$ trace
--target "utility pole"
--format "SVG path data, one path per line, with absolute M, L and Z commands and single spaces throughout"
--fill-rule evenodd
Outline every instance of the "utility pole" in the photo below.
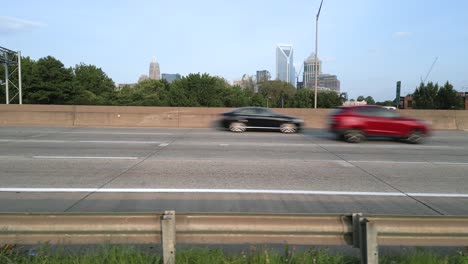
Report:
M 316 30 L 315 49 L 315 83 L 314 102 L 314 107 L 316 110 L 317 106 L 317 99 L 318 73 L 318 31 L 318 22 L 321 9 L 323 2 L 323 0 L 322 0 L 317 14 L 316 17 Z

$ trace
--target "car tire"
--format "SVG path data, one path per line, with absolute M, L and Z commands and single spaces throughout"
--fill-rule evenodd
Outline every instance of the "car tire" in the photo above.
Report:
M 366 139 L 365 138 L 364 134 L 359 130 L 354 130 L 348 130 L 344 132 L 343 136 L 345 141 L 349 143 L 359 143 Z
M 424 136 L 421 132 L 420 130 L 412 130 L 406 140 L 410 143 L 413 144 L 418 144 L 423 142 Z
M 229 129 L 230 131 L 240 133 L 245 131 L 246 129 L 246 127 L 244 123 L 238 122 L 232 122 L 231 124 L 230 122 Z
M 284 123 L 280 125 L 280 131 L 283 133 L 296 133 L 298 130 L 296 125 L 291 123 Z

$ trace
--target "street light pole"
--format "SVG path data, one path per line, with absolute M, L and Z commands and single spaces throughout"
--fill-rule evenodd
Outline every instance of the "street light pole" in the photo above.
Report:
M 315 65 L 314 69 L 315 81 L 314 103 L 314 107 L 316 110 L 317 106 L 317 99 L 318 73 L 318 30 L 318 22 L 321 9 L 323 2 L 323 0 L 322 0 L 317 14 L 316 17 L 316 30 L 315 49 Z

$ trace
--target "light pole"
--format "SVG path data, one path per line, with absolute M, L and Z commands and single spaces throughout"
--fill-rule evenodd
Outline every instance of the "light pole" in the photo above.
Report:
M 322 0 L 317 14 L 316 17 L 316 30 L 315 49 L 315 65 L 314 69 L 315 81 L 314 103 L 314 107 L 316 110 L 317 106 L 317 99 L 318 73 L 318 54 L 317 56 L 318 48 L 318 22 L 321 9 L 323 2 L 323 0 Z

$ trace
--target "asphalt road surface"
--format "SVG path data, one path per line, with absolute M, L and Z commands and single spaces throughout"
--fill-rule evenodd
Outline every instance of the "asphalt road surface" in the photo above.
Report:
M 458 131 L 437 132 L 422 145 L 375 139 L 359 144 L 352 144 L 336 141 L 332 135 L 322 130 L 308 130 L 299 134 L 283 134 L 276 132 L 257 132 L 235 133 L 210 129 L 164 129 L 0 127 L 0 212 L 161 212 L 165 210 L 175 210 L 180 213 L 195 212 L 313 213 L 355 213 L 419 215 L 468 215 L 468 132 Z

